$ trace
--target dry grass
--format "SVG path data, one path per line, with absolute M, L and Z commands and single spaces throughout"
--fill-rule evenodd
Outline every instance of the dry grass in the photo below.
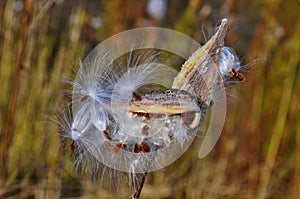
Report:
M 228 91 L 234 96 L 229 98 L 229 111 L 224 131 L 214 151 L 206 159 L 198 160 L 197 155 L 200 140 L 196 140 L 188 151 L 174 164 L 163 170 L 148 174 L 141 198 L 163 198 L 297 198 L 300 194 L 300 136 L 300 107 L 298 103 L 300 99 L 300 81 L 298 77 L 300 73 L 300 22 L 299 17 L 300 3 L 296 1 L 254 1 L 248 2 L 232 0 L 208 2 L 197 0 L 187 2 L 176 0 L 169 3 L 165 19 L 159 22 L 149 17 L 145 9 L 147 1 L 86 1 L 82 0 L 57 2 L 52 0 L 35 1 L 23 0 L 24 10 L 16 10 L 17 1 L 13 0 L 0 1 L 0 88 L 1 92 L 0 103 L 0 144 L 1 156 L 0 197 L 17 198 L 128 198 L 130 191 L 125 184 L 121 184 L 118 193 L 106 187 L 101 188 L 97 183 L 93 183 L 89 177 L 72 174 L 72 159 L 67 151 L 63 158 L 59 149 L 60 141 L 55 128 L 49 128 L 48 120 L 43 114 L 56 111 L 60 100 L 61 80 L 67 76 L 72 75 L 73 69 L 95 45 L 111 35 L 124 30 L 144 25 L 146 19 L 148 25 L 152 25 L 176 29 L 185 33 L 200 41 L 202 24 L 214 24 L 224 16 L 228 17 L 231 23 L 230 29 L 226 42 L 237 49 L 245 63 L 249 63 L 250 69 L 246 83 Z M 99 15 L 103 21 L 101 27 L 97 28 L 90 27 L 90 20 Z

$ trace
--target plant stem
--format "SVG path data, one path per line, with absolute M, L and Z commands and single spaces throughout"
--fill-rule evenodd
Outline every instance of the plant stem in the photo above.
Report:
M 12 93 L 10 99 L 9 107 L 8 120 L 6 131 L 4 136 L 4 140 L 2 150 L 2 160 L 3 174 L 4 178 L 6 176 L 6 172 L 7 162 L 9 152 L 9 148 L 13 134 L 13 127 L 15 112 L 16 107 L 17 103 L 17 98 L 20 85 L 20 78 L 22 67 L 22 63 L 24 56 L 25 53 L 26 39 L 28 27 L 29 17 L 29 2 L 26 0 L 24 2 L 23 18 L 22 27 L 22 32 L 18 54 L 16 62 L 16 66 L 14 80 L 12 89 Z
M 148 173 L 146 172 L 147 173 L 143 173 L 142 176 L 141 180 L 139 182 L 139 187 L 136 189 L 135 190 L 134 194 L 129 198 L 132 199 L 139 199 L 140 197 L 140 196 L 145 180 Z

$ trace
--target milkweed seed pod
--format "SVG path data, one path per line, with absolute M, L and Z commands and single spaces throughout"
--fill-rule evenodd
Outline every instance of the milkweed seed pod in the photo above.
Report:
M 223 73 L 224 69 L 219 67 L 221 62 L 223 65 L 223 58 L 221 54 L 228 25 L 228 19 L 223 19 L 217 28 L 215 34 L 209 39 L 205 45 L 197 49 L 183 65 L 180 71 L 174 80 L 172 87 L 178 89 L 185 90 L 196 96 L 196 97 L 201 103 L 201 108 L 203 119 L 209 107 L 211 107 L 212 111 L 210 123 L 205 135 L 205 138 L 201 146 L 199 153 L 199 157 L 202 158 L 206 156 L 213 148 L 220 136 L 225 121 L 226 113 L 226 94 L 224 86 L 224 82 L 227 74 Z
M 219 68 L 220 54 L 224 40 L 227 30 L 228 24 L 228 20 L 223 18 L 221 25 L 217 29 L 214 35 L 209 39 L 205 45 L 201 47 L 193 53 L 189 59 L 184 63 L 181 70 L 174 80 L 172 87 L 178 89 L 185 90 L 193 94 L 198 98 L 202 100 L 208 106 L 210 106 L 212 99 L 212 93 L 216 91 L 217 87 L 219 87 L 221 83 L 223 74 L 222 76 L 223 69 Z
M 210 107 L 212 110 L 210 124 L 205 134 L 203 143 L 199 152 L 199 157 L 203 157 L 213 148 L 219 137 L 224 123 L 226 111 L 226 94 L 224 88 L 224 83 L 229 78 L 235 78 L 242 83 L 243 76 L 239 75 L 240 63 L 236 56 L 228 47 L 224 47 L 224 38 L 227 32 L 228 20 L 224 18 L 215 33 L 204 46 L 200 47 L 195 41 L 177 32 L 165 29 L 153 28 L 137 29 L 114 36 L 111 40 L 105 41 L 82 62 L 76 78 L 72 84 L 73 88 L 70 119 L 61 121 L 61 129 L 66 137 L 70 137 L 74 142 L 70 147 L 77 152 L 84 162 L 98 162 L 113 169 L 133 173 L 143 173 L 156 170 L 165 167 L 178 158 L 186 151 L 201 128 L 201 123 Z M 157 53 L 149 54 L 145 53 L 135 54 L 133 50 L 146 48 L 168 50 L 186 59 L 179 72 L 172 67 L 160 62 L 156 57 Z M 119 43 L 131 37 L 134 45 L 125 45 Z M 189 57 L 185 50 L 189 47 L 196 51 Z M 180 41 L 184 39 L 185 43 L 181 45 Z M 125 61 L 120 58 L 125 55 Z M 158 37 L 162 40 L 155 41 Z M 150 45 L 149 41 L 155 44 Z M 153 33 L 158 33 L 159 37 Z

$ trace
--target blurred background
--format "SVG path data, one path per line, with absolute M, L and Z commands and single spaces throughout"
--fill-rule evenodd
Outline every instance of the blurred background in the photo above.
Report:
M 57 129 L 51 126 L 48 116 L 55 112 L 61 99 L 60 91 L 63 87 L 62 80 L 73 75 L 75 69 L 93 47 L 105 39 L 122 31 L 138 27 L 155 26 L 168 28 L 182 32 L 203 44 L 223 17 L 228 17 L 230 24 L 225 45 L 234 47 L 244 64 L 250 67 L 246 82 L 242 85 L 228 89 L 228 110 L 226 123 L 221 137 L 213 151 L 205 159 L 197 159 L 200 140 L 196 139 L 188 151 L 177 161 L 165 169 L 151 173 L 147 177 L 141 198 L 165 199 L 176 198 L 300 198 L 300 104 L 300 81 L 298 77 L 300 73 L 300 0 L 257 0 L 249 1 L 227 0 L 139 0 L 113 0 L 109 1 L 99 0 L 0 0 L 0 152 L 0 198 L 129 198 L 132 192 L 129 188 L 125 175 L 120 175 L 121 181 L 116 191 L 104 178 L 101 186 L 88 175 L 76 173 L 72 167 L 73 158 L 67 143 L 65 148 L 61 150 Z

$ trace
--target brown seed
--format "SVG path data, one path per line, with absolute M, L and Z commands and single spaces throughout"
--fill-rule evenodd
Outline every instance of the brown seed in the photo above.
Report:
M 149 153 L 150 153 L 151 149 L 151 147 L 144 141 L 143 140 L 140 144 L 140 146 L 139 146 L 141 151 L 146 154 Z
M 105 139 L 110 140 L 111 141 L 112 140 L 111 135 L 111 134 L 108 130 L 104 130 L 101 132 L 103 132 Z
M 127 148 L 127 145 L 125 144 L 121 141 L 115 145 L 117 146 L 117 147 L 122 149 Z
M 141 112 L 131 112 L 133 116 L 134 115 L 137 117 L 143 117 L 147 120 L 150 120 L 150 114 L 149 113 Z
M 112 147 L 112 151 L 115 155 L 116 154 L 120 153 L 123 149 L 127 148 L 127 145 L 125 144 L 121 141 L 119 142 L 114 146 Z
M 132 101 L 141 101 L 142 99 L 142 97 L 135 92 L 133 92 L 132 95 L 133 98 Z
M 171 142 L 172 141 L 174 140 L 174 136 L 173 133 L 169 133 L 168 136 Z
M 133 152 L 137 154 L 137 152 L 138 154 L 141 150 L 140 146 L 136 143 L 134 146 Z
M 229 73 L 231 76 L 232 77 L 236 78 L 238 81 L 242 83 L 243 82 L 244 82 L 246 78 L 245 77 L 243 74 L 237 71 L 233 68 Z

